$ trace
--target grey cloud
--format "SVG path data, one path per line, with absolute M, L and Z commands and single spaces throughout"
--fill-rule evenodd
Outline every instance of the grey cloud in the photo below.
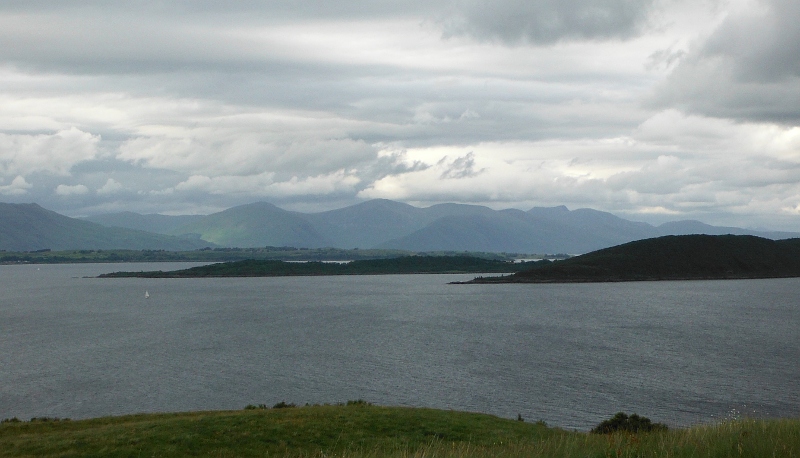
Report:
M 656 51 L 649 56 L 645 67 L 649 70 L 654 70 L 662 67 L 667 69 L 671 67 L 686 55 L 686 51 L 673 49 L 672 47 Z
M 445 33 L 451 35 L 470 35 L 482 39 L 499 41 L 512 44 L 527 43 L 549 44 L 564 40 L 624 39 L 637 35 L 646 24 L 654 4 L 654 0 L 511 0 L 503 2 L 483 0 L 458 0 L 452 17 L 444 20 Z
M 267 2 L 260 0 L 238 0 L 234 2 L 215 0 L 142 0 L 135 2 L 110 2 L 103 0 L 87 0 L 66 2 L 58 0 L 6 0 L 0 7 L 0 11 L 18 12 L 52 12 L 79 11 L 86 15 L 101 10 L 115 13 L 132 15 L 145 13 L 151 15 L 166 17 L 193 18 L 207 18 L 218 22 L 226 20 L 247 21 L 283 20 L 289 18 L 358 18 L 405 14 L 439 8 L 443 1 L 408 0 L 351 0 L 336 2 L 324 0 L 271 0 Z
M 9 14 L 0 14 L 0 58 L 23 68 L 54 70 L 70 73 L 156 73 L 214 68 L 222 66 L 239 67 L 270 65 L 270 59 L 258 56 L 251 43 L 225 35 L 226 29 L 215 25 L 171 21 L 165 18 L 148 16 L 138 13 L 128 16 L 113 15 L 106 11 L 86 13 L 72 10 L 61 15 L 50 11 L 40 14 L 27 14 L 20 16 Z
M 361 188 L 378 180 L 387 176 L 414 172 L 426 170 L 431 167 L 430 165 L 418 160 L 413 161 L 409 163 L 405 157 L 405 151 L 396 151 L 377 157 L 375 161 L 365 164 L 358 170 L 358 174 L 364 184 Z
M 562 40 L 620 39 L 636 35 L 647 22 L 656 0 L 500 0 L 437 0 L 357 1 L 333 2 L 323 0 L 281 1 L 264 2 L 178 1 L 110 2 L 94 1 L 72 2 L 51 1 L 33 2 L 9 1 L 0 6 L 0 57 L 18 64 L 58 68 L 79 72 L 97 69 L 114 72 L 170 71 L 222 66 L 260 69 L 275 63 L 265 56 L 260 44 L 236 33 L 247 27 L 268 27 L 306 21 L 413 18 L 439 24 L 445 35 L 466 35 L 481 39 L 516 44 L 524 42 L 549 44 Z
M 48 209 L 72 216 L 82 216 L 99 213 L 123 211 L 134 211 L 144 213 L 169 212 L 180 213 L 206 213 L 245 203 L 230 196 L 216 196 L 205 193 L 160 195 L 151 193 L 152 189 L 166 189 L 188 178 L 186 175 L 163 169 L 148 169 L 112 159 L 104 159 L 81 162 L 72 168 L 70 177 L 56 176 L 44 173 L 32 173 L 26 176 L 27 184 L 24 194 L 2 196 L 4 202 L 24 203 L 35 202 Z M 123 189 L 110 195 L 96 192 L 108 183 L 109 178 L 122 185 Z M 63 193 L 69 190 L 78 190 L 77 186 L 85 186 L 88 191 L 84 193 Z M 61 195 L 57 193 L 59 186 L 63 186 Z
M 360 140 L 342 139 L 336 139 L 305 141 L 296 139 L 289 144 L 284 145 L 280 154 L 274 159 L 274 167 L 287 175 L 300 172 L 306 175 L 313 175 L 350 167 L 356 167 L 360 164 L 374 160 L 376 156 L 376 148 Z
M 760 188 L 767 189 L 786 185 L 793 186 L 800 182 L 800 163 L 784 160 L 754 157 L 745 160 L 741 163 L 718 167 L 724 169 L 721 171 L 717 170 L 716 173 L 725 177 L 730 190 L 738 190 L 744 188 Z M 715 171 L 707 170 L 707 175 Z
M 179 95 L 189 97 L 210 92 L 208 96 L 245 106 L 329 111 L 348 121 L 339 134 L 371 144 L 403 141 L 406 146 L 426 146 L 438 144 L 464 145 L 487 140 L 536 140 L 548 137 L 586 137 L 611 132 L 624 132 L 642 122 L 643 114 L 633 101 L 603 100 L 590 84 L 566 91 L 554 88 L 497 79 L 488 87 L 482 78 L 472 78 L 447 87 L 437 87 L 435 75 L 397 71 L 395 75 L 367 80 L 351 75 L 344 69 L 328 68 L 322 73 L 311 71 L 303 77 L 278 73 L 209 74 L 204 77 L 181 78 L 180 74 L 163 79 L 143 78 L 138 85 L 145 86 L 160 83 Z M 575 102 L 583 99 L 592 101 L 586 107 L 576 106 Z M 578 114 L 585 122 L 579 126 L 572 122 Z M 198 85 L 198 80 L 209 83 Z
M 459 179 L 473 177 L 485 171 L 485 169 L 475 170 L 475 160 L 473 152 L 470 152 L 464 156 L 457 157 L 457 158 L 449 162 L 447 157 L 442 158 L 437 165 L 445 167 L 445 170 L 441 173 L 440 178 L 445 179 Z
M 648 164 L 638 171 L 621 172 L 610 177 L 607 181 L 609 188 L 615 191 L 630 190 L 643 194 L 650 194 L 665 195 L 678 193 L 688 184 L 700 182 L 703 178 L 695 176 L 691 171 L 687 171 L 676 157 L 662 157 L 654 163 Z
M 731 60 L 731 71 L 736 80 L 743 82 L 767 83 L 776 82 L 800 76 L 800 9 L 800 3 L 793 0 L 761 0 L 767 11 L 729 18 L 710 38 L 701 51 L 702 58 L 718 58 Z
M 669 78 L 655 93 L 649 104 L 658 107 L 675 107 L 687 112 L 746 121 L 794 124 L 800 123 L 800 25 L 800 2 L 785 0 L 764 0 L 759 6 L 764 6 L 765 10 L 729 17 L 712 35 L 707 41 L 683 58 Z

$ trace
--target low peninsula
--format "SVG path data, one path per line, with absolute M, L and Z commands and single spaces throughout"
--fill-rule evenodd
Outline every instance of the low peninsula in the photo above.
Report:
M 753 236 L 737 235 L 685 235 L 681 236 L 667 236 L 636 241 L 592 252 L 564 260 L 537 264 L 528 270 L 501 277 L 480 277 L 470 281 L 457 283 L 559 283 L 677 280 L 748 279 L 800 277 L 800 239 L 772 240 Z
M 535 261 L 519 263 L 468 256 L 404 256 L 395 258 L 383 259 L 357 260 L 345 263 L 325 262 L 288 262 L 276 260 L 247 260 L 212 264 L 174 271 L 117 272 L 99 275 L 99 278 L 120 278 L 127 277 L 150 278 L 195 278 L 218 277 L 262 277 L 295 276 L 350 275 L 424 274 L 493 273 L 512 273 L 528 269 L 537 264 L 548 263 L 550 261 Z

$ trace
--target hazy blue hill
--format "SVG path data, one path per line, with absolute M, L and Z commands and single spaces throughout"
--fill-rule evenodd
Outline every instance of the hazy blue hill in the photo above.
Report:
M 602 233 L 604 238 L 612 239 L 616 238 L 625 239 L 647 238 L 659 235 L 658 231 L 651 225 L 641 222 L 635 222 L 618 217 L 610 213 L 584 208 L 569 211 L 565 206 L 549 208 L 536 207 L 526 212 L 538 220 L 547 220 L 561 223 L 580 230 L 591 230 L 597 237 Z
M 484 206 L 448 203 L 421 208 L 385 199 L 375 199 L 345 208 L 310 214 L 287 211 L 264 202 L 236 207 L 209 216 L 190 216 L 140 215 L 131 212 L 97 216 L 90 218 L 105 225 L 148 230 L 176 235 L 187 234 L 227 247 L 294 246 L 300 248 L 333 247 L 346 249 L 393 248 L 418 251 L 474 251 L 532 253 L 583 253 L 636 240 L 668 235 L 703 234 L 749 234 L 775 239 L 797 237 L 800 233 L 761 232 L 742 229 L 712 226 L 695 221 L 680 221 L 655 227 L 646 223 L 629 221 L 609 213 L 590 209 L 569 210 L 566 206 L 532 208 L 528 212 L 515 209 L 495 210 Z
M 582 253 L 638 239 L 656 236 L 658 232 L 654 227 L 643 223 L 631 222 L 607 213 L 585 209 L 570 211 L 565 207 L 536 208 L 528 212 L 512 209 L 495 211 L 486 207 L 465 206 L 471 209 L 459 208 L 453 216 L 446 216 L 436 219 L 428 225 L 408 235 L 382 244 L 381 247 L 420 251 L 450 250 L 457 251 L 471 250 L 528 253 Z
M 497 214 L 497 211 L 485 206 L 465 204 L 447 203 L 443 203 L 420 209 L 427 222 L 432 222 L 441 217 L 454 216 L 478 216 L 491 217 Z
M 340 209 L 305 215 L 306 220 L 310 222 L 317 231 L 327 239 L 331 241 L 332 246 L 352 248 L 371 248 L 379 245 L 387 240 L 403 236 L 422 227 L 428 222 L 426 218 L 422 218 L 423 209 L 406 204 L 384 199 L 376 199 Z
M 123 228 L 109 228 L 92 222 L 71 218 L 43 208 L 36 204 L 16 204 L 0 203 L 0 249 L 10 251 L 30 251 L 44 249 L 60 250 L 79 249 L 161 249 L 173 251 L 197 249 L 209 245 L 201 241 L 185 239 Z
M 317 231 L 315 227 L 306 219 L 306 215 L 281 209 L 274 205 L 264 202 L 239 206 L 203 217 L 196 221 L 173 230 L 171 234 L 178 235 L 195 234 L 204 240 L 223 246 L 232 247 L 242 247 L 285 246 L 314 248 L 332 246 L 331 241 Z
M 536 249 L 536 241 L 529 236 L 528 225 L 511 218 L 490 217 L 478 215 L 448 216 L 440 218 L 425 227 L 406 236 L 384 243 L 379 247 L 415 251 L 478 251 L 501 252 L 542 252 Z
M 570 241 L 572 248 L 571 253 L 583 253 L 635 240 L 650 238 L 662 235 L 657 229 L 646 223 L 629 221 L 609 213 L 586 208 L 569 211 L 564 207 L 556 207 L 552 209 L 534 208 L 527 212 L 536 222 L 547 221 L 560 224 L 566 233 L 577 234 L 579 238 L 574 238 Z
M 534 253 L 574 252 L 576 248 L 582 250 L 589 246 L 587 234 L 557 222 L 536 220 L 520 210 L 511 209 L 496 211 L 483 207 L 478 207 L 469 213 L 442 217 L 421 229 L 409 235 L 383 244 L 382 247 L 420 251 L 434 251 L 438 250 L 467 251 L 474 250 L 499 252 Z
M 626 236 L 637 237 L 643 235 L 655 234 L 656 232 L 652 226 L 646 223 L 630 221 L 616 216 L 610 213 L 586 208 L 582 208 L 568 212 L 562 220 L 569 223 L 575 227 L 596 230 L 600 229 L 604 231 L 622 233 Z
M 175 216 L 156 214 L 142 214 L 131 212 L 120 212 L 118 213 L 104 214 L 86 217 L 82 219 L 109 227 L 119 227 L 163 234 L 169 234 L 178 228 L 198 221 L 205 216 L 199 215 L 181 215 Z
M 702 279 L 776 278 L 800 276 L 800 239 L 773 240 L 747 235 L 683 235 L 679 236 L 667 236 L 631 242 L 546 265 L 502 279 L 491 279 L 487 281 L 532 282 L 579 282 Z
M 454 216 L 483 215 L 489 218 L 497 212 L 487 207 L 452 203 L 440 204 L 425 208 L 419 208 L 406 204 L 384 199 L 375 199 L 356 205 L 331 211 L 306 215 L 306 217 L 320 233 L 339 247 L 363 248 L 384 247 L 388 241 L 405 237 L 442 218 Z M 448 250 L 443 246 L 439 250 Z M 472 251 L 480 251 L 479 247 Z
M 552 207 L 534 207 L 527 212 L 539 218 L 552 219 L 558 219 L 562 218 L 570 212 L 568 208 L 564 205 Z

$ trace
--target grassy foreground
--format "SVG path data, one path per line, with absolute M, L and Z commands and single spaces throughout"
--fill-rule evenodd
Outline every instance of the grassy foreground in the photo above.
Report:
M 278 409 L 259 409 L 238 411 L 149 414 L 75 421 L 40 421 L 0 424 L 0 456 L 120 456 L 192 456 L 245 457 L 249 456 L 352 457 L 650 457 L 796 457 L 800 456 L 800 420 L 742 420 L 688 429 L 636 434 L 622 433 L 603 435 L 563 431 L 538 423 L 528 423 L 481 414 L 413 408 L 382 407 L 359 404 L 343 406 L 318 406 Z

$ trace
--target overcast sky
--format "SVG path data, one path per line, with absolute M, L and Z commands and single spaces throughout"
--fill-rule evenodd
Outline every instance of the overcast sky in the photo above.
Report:
M 205 214 L 261 199 L 297 211 L 323 211 L 379 197 L 425 206 L 441 202 L 473 203 L 498 208 L 567 205 L 570 209 L 589 207 L 648 222 L 696 218 L 707 223 L 800 231 L 800 2 L 793 0 L 405 0 L 139 1 L 135 2 L 0 0 L 0 202 L 33 202 L 71 216 L 130 210 L 142 213 Z

